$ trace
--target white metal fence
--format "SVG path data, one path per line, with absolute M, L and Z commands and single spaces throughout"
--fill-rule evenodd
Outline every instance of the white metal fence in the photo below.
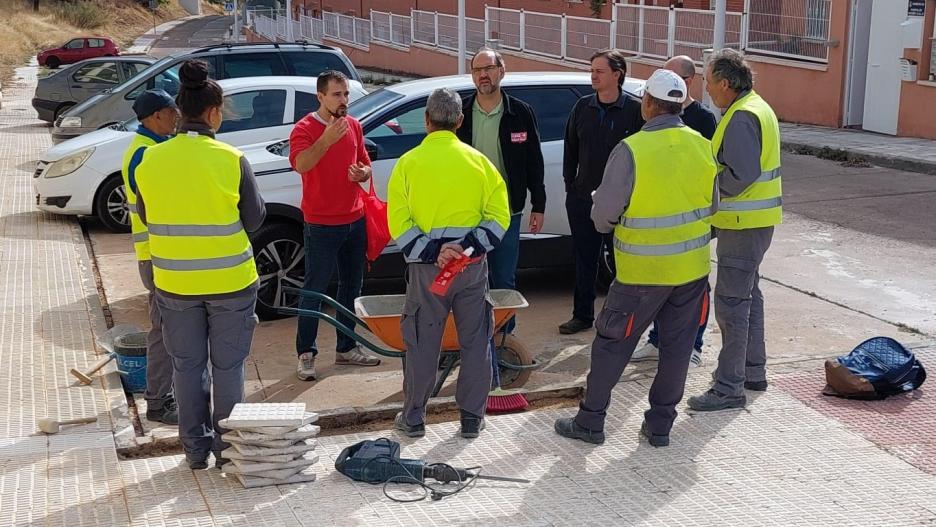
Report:
M 411 17 L 390 13 L 371 10 L 371 16 L 370 20 L 372 28 L 370 38 L 375 41 L 380 41 L 403 47 L 409 47 L 412 42 L 412 27 Z
M 412 10 L 412 41 L 453 51 L 458 51 L 458 16 L 433 12 Z M 485 45 L 484 34 L 484 20 L 468 17 L 466 21 L 466 50 L 470 54 Z
M 565 33 L 566 39 L 564 57 L 569 60 L 587 62 L 596 51 L 612 47 L 611 42 L 611 22 L 607 20 L 575 17 L 566 17 L 566 29 Z
M 833 0 L 749 0 L 747 40 L 747 50 L 754 52 L 781 56 L 798 59 L 815 60 L 824 62 L 828 60 L 830 22 Z
M 709 10 L 684 9 L 628 4 L 614 4 L 611 20 L 584 18 L 486 6 L 484 19 L 466 19 L 466 48 L 471 53 L 488 42 L 501 48 L 576 62 L 586 62 L 596 50 L 615 47 L 635 56 L 663 59 L 676 55 L 688 55 L 701 64 L 704 49 L 713 47 L 715 14 Z M 284 10 L 250 10 L 248 19 L 256 32 L 274 41 L 291 38 L 319 41 L 324 37 L 367 47 L 372 40 L 406 48 L 415 42 L 448 50 L 458 50 L 457 15 L 414 10 L 408 16 L 372 10 L 368 19 L 324 11 L 321 19 L 304 16 L 290 22 Z M 727 12 L 725 47 L 801 60 L 827 62 L 832 0 L 746 0 L 746 13 Z
M 369 47 L 371 38 L 371 20 L 330 12 L 322 12 L 323 16 L 321 20 L 324 36 L 335 40 L 342 41 L 365 47 Z

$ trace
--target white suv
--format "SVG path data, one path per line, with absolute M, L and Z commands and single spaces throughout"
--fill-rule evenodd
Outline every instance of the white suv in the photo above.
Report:
M 504 91 L 532 105 L 536 115 L 544 158 L 547 200 L 544 229 L 538 234 L 521 232 L 520 268 L 567 266 L 573 262 L 570 232 L 564 205 L 565 195 L 562 168 L 565 125 L 572 108 L 580 97 L 593 93 L 588 73 L 508 73 L 502 84 Z M 288 163 L 288 140 L 245 148 L 245 154 L 254 168 L 260 189 L 268 207 L 267 223 L 252 236 L 261 284 L 257 309 L 262 317 L 276 317 L 276 308 L 294 303 L 296 299 L 283 293 L 283 286 L 301 286 L 304 272 L 302 243 L 301 180 Z M 424 115 L 427 98 L 437 88 L 448 87 L 467 97 L 474 89 L 470 76 L 452 76 L 424 79 L 398 84 L 378 90 L 350 105 L 349 113 L 361 121 L 367 148 L 371 156 L 377 193 L 385 200 L 388 179 L 397 159 L 404 153 L 419 144 L 425 136 Z M 367 277 L 402 277 L 403 262 L 396 247 L 391 244 L 371 270 Z M 635 94 L 644 85 L 642 80 L 627 78 L 623 89 Z M 521 227 L 527 232 L 529 203 Z
M 115 232 L 129 232 L 129 213 L 121 176 L 122 160 L 139 123 L 135 118 L 122 124 L 88 133 L 52 147 L 43 154 L 34 174 L 33 185 L 38 209 L 60 214 L 97 216 L 104 225 Z M 224 121 L 217 135 L 218 139 L 235 146 L 282 140 L 289 135 L 293 124 L 307 114 L 318 109 L 315 77 L 247 77 L 218 81 L 225 93 L 225 110 Z M 356 100 L 366 94 L 360 82 L 352 80 L 350 84 L 351 99 Z

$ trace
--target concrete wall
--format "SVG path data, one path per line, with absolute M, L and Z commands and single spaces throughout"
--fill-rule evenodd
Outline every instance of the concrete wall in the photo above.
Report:
M 190 15 L 201 15 L 201 0 L 179 0 L 180 6 L 187 11 Z

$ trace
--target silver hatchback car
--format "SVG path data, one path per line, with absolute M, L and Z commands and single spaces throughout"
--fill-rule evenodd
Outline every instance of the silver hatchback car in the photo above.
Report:
M 146 69 L 157 60 L 152 57 L 141 55 L 127 55 L 93 58 L 81 61 L 53 72 L 49 75 L 39 79 L 32 103 L 33 108 L 37 111 L 40 119 L 49 122 L 54 122 L 63 112 L 97 94 L 122 84 Z

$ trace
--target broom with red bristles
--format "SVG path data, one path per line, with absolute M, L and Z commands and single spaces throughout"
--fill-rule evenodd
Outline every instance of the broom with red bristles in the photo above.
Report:
M 512 393 L 502 389 L 500 386 L 499 365 L 494 340 L 492 337 L 490 351 L 492 367 L 492 383 L 495 388 L 488 393 L 486 411 L 491 413 L 514 412 L 523 410 L 527 408 L 529 403 L 522 393 Z M 506 332 L 502 332 L 502 343 L 506 338 Z

